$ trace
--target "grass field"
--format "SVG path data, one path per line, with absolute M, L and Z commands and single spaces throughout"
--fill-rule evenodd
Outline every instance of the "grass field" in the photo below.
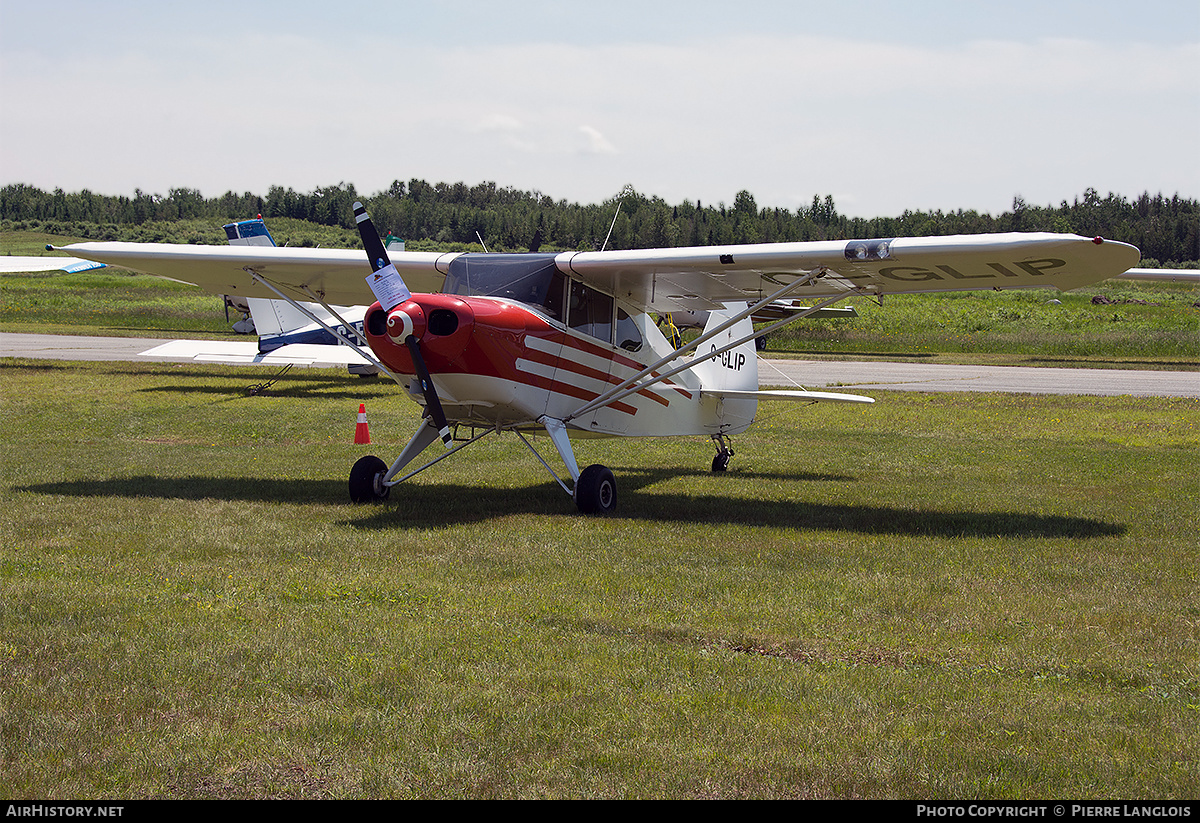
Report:
M 881 304 L 853 300 L 858 316 L 852 319 L 795 323 L 770 340 L 772 350 L 822 355 L 839 354 L 857 357 L 865 353 L 887 357 L 940 357 L 960 360 L 971 355 L 1006 355 L 1020 357 L 1024 365 L 1114 364 L 1134 368 L 1200 368 L 1200 286 L 1193 284 L 1156 283 L 1112 280 L 1064 293 L 1051 290 L 972 292 L 885 297 Z
M 387 506 L 358 507 L 347 502 L 348 467 L 367 450 L 394 457 L 418 419 L 390 386 L 325 371 L 294 372 L 263 395 L 245 395 L 264 373 L 219 367 L 0 360 L 0 452 L 0 797 L 11 798 L 598 797 L 1195 798 L 1200 791 L 1199 402 L 1191 400 L 886 393 L 874 406 L 764 407 L 725 475 L 710 474 L 707 440 L 581 442 L 580 461 L 612 465 L 621 492 L 617 516 L 584 519 L 515 437 L 485 440 L 395 490 Z M 352 445 L 358 403 L 366 403 L 375 446 Z

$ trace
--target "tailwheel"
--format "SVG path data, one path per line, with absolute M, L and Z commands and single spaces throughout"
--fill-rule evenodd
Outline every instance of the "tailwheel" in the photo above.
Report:
M 349 479 L 349 489 L 351 500 L 356 503 L 380 502 L 388 498 L 391 487 L 383 485 L 383 480 L 388 468 L 387 464 L 376 456 L 371 455 L 360 458 L 353 467 Z
M 717 448 L 717 453 L 712 462 L 712 472 L 722 472 L 726 471 L 731 458 L 735 454 L 727 438 L 723 435 L 715 435 L 711 437 Z
M 597 464 L 586 467 L 580 474 L 575 486 L 574 496 L 578 509 L 585 514 L 607 514 L 615 510 L 616 498 L 615 478 L 611 470 L 602 465 Z

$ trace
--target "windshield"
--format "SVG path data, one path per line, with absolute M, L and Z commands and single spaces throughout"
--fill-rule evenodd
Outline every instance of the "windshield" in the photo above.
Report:
M 559 281 L 558 292 L 560 296 L 562 275 L 555 266 L 553 254 L 472 254 L 461 254 L 451 262 L 443 289 L 446 293 L 467 296 L 489 296 L 506 298 L 550 310 L 551 316 L 559 318 L 562 307 L 552 307 L 555 280 Z

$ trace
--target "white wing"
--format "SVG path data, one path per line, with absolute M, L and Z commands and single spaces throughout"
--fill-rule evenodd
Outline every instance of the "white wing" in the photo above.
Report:
M 1068 290 L 1119 275 L 1138 262 L 1141 253 L 1129 244 L 1060 234 L 996 234 L 853 241 L 833 241 L 594 252 L 564 252 L 554 257 L 558 269 L 647 311 L 665 312 L 718 309 L 722 304 L 758 300 L 803 277 L 813 281 L 789 294 L 789 298 L 803 300 L 855 293 L 875 295 L 963 290 L 1051 287 Z M 61 248 L 80 257 L 197 284 L 210 292 L 251 297 L 276 297 L 248 277 L 251 270 L 300 300 L 318 298 L 341 305 L 369 304 L 375 300 L 364 280 L 371 270 L 363 251 L 120 243 L 80 243 Z M 412 291 L 438 291 L 456 254 L 405 252 L 390 256 Z
M 120 242 L 75 243 L 55 250 L 69 252 L 85 259 L 194 284 L 211 293 L 253 298 L 277 299 L 279 295 L 253 281 L 248 273 L 254 272 L 297 300 L 304 301 L 317 299 L 335 305 L 371 305 L 375 298 L 364 280 L 372 271 L 364 252 L 350 249 L 315 249 L 263 246 L 215 246 L 172 244 L 147 244 Z M 445 267 L 455 254 L 400 252 L 393 259 L 406 280 L 420 291 L 437 291 L 444 280 Z
M 812 284 L 797 288 L 788 298 L 806 300 L 853 292 L 875 295 L 966 290 L 1050 287 L 1067 290 L 1119 275 L 1139 261 L 1140 253 L 1130 244 L 1058 234 L 992 234 L 857 241 L 835 241 L 663 249 L 659 250 L 564 253 L 556 258 L 559 268 L 628 302 L 661 312 L 711 309 L 722 303 L 757 300 L 812 272 L 818 273 Z

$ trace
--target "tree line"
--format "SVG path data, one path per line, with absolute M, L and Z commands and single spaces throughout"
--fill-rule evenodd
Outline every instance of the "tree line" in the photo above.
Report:
M 1144 193 L 1133 199 L 1110 193 L 1103 197 L 1093 189 L 1059 206 L 1035 206 L 1016 196 L 1011 209 L 997 216 L 973 211 L 906 211 L 897 217 L 853 218 L 840 214 L 831 196 L 814 195 L 810 205 L 797 208 L 760 208 L 751 192 L 739 191 L 730 205 L 687 201 L 676 204 L 627 188 L 600 204 L 585 205 L 487 182 L 474 185 L 395 180 L 388 189 L 365 197 L 346 182 L 305 193 L 272 185 L 265 195 L 228 193 L 208 199 L 195 189 L 171 188 L 165 196 L 136 191 L 132 197 L 101 195 L 85 190 L 69 194 L 58 188 L 50 192 L 19 183 L 0 188 L 0 218 L 12 224 L 36 222 L 46 231 L 103 239 L 126 237 L 123 227 L 170 221 L 211 220 L 216 225 L 261 214 L 266 218 L 288 218 L 353 230 L 352 203 L 358 199 L 367 204 L 378 227 L 410 242 L 409 248 L 471 246 L 497 251 L 618 249 L 1023 231 L 1049 231 L 1101 236 L 1138 245 L 1148 264 L 1195 265 L 1200 258 L 1200 200 Z

